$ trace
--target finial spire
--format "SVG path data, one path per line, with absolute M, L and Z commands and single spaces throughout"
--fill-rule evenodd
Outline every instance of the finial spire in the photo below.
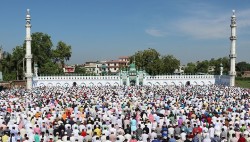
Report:
M 235 10 L 232 10 L 233 14 L 234 16 L 235 14 Z
M 30 9 L 27 9 L 27 15 L 30 15 Z

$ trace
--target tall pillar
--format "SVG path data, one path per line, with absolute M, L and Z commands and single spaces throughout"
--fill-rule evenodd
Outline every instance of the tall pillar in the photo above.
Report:
M 31 64 L 32 60 L 31 47 L 31 25 L 30 23 L 31 19 L 29 11 L 29 9 L 27 9 L 26 22 L 26 36 L 25 41 L 26 39 L 26 56 L 25 54 L 26 62 L 26 71 L 25 75 L 27 80 L 27 84 L 26 85 L 27 89 L 31 89 L 32 87 L 32 75 L 33 77 L 32 70 L 32 62 Z
M 235 86 L 235 79 L 236 73 L 235 69 L 236 55 L 236 38 L 237 40 L 236 33 L 236 19 L 235 12 L 233 9 L 233 15 L 231 17 L 231 26 L 230 24 L 231 30 L 231 38 L 230 36 L 231 44 L 231 48 L 229 58 L 230 56 L 230 73 L 229 71 L 230 79 L 230 86 Z
M 136 78 L 136 86 L 139 86 L 139 75 L 137 75 Z
M 221 62 L 220 67 L 220 75 L 223 75 L 223 64 Z
M 126 80 L 127 86 L 130 86 L 130 81 L 129 76 L 128 74 Z

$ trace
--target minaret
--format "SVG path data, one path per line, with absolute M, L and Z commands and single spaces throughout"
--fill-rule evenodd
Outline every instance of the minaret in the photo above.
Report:
M 235 10 L 233 10 L 233 15 L 231 17 L 231 26 L 230 24 L 231 30 L 231 38 L 230 36 L 231 44 L 231 48 L 229 58 L 230 56 L 230 71 L 229 73 L 230 77 L 230 86 L 234 86 L 235 84 L 235 79 L 236 73 L 235 69 L 236 55 L 236 37 L 237 39 L 236 34 L 236 21 Z
M 27 86 L 26 84 L 27 89 L 31 89 L 32 87 L 32 75 L 33 77 L 32 70 L 32 62 L 31 64 L 32 60 L 31 47 L 31 25 L 30 23 L 31 19 L 29 11 L 29 9 L 27 9 L 26 22 L 26 39 L 25 37 L 26 43 L 26 56 L 25 54 L 26 62 L 26 71 L 25 75 L 27 79 Z

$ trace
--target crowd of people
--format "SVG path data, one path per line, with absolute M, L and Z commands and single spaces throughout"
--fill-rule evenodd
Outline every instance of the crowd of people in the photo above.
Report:
M 0 92 L 0 137 L 2 142 L 192 142 L 250 142 L 250 102 L 249 98 L 250 90 L 236 87 L 232 87 L 211 85 L 203 86 L 126 86 L 113 87 L 109 86 L 97 87 L 45 87 L 35 88 L 31 90 L 21 89 L 13 89 L 5 90 Z

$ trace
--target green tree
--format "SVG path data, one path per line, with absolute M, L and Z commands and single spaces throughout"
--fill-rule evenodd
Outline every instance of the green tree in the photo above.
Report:
M 184 70 L 185 73 L 188 74 L 195 74 L 196 73 L 195 70 L 196 72 L 196 67 L 195 63 L 191 63 L 193 62 L 189 63 L 188 63 L 186 68 Z
M 50 75 L 61 74 L 63 72 L 61 68 L 60 68 L 58 64 L 53 63 L 52 61 L 47 61 L 49 62 L 44 63 L 42 68 L 40 69 L 39 70 L 39 74 L 46 74 Z
M 236 65 L 236 71 L 242 72 L 250 70 L 250 64 L 246 62 L 242 61 L 243 62 L 238 62 Z
M 12 59 L 11 59 L 14 65 L 17 65 L 13 67 L 15 68 L 17 74 L 17 78 L 18 80 L 24 77 L 24 74 L 23 70 L 24 72 L 23 65 L 23 60 L 25 60 L 25 51 L 23 47 L 21 46 L 16 46 L 13 50 L 12 55 Z
M 136 68 L 139 69 L 145 69 L 145 71 L 151 75 L 153 75 L 157 74 L 157 72 L 158 68 L 155 68 L 155 64 L 160 64 L 160 54 L 154 49 L 150 48 L 148 49 L 147 49 L 143 51 L 139 51 L 134 54 L 134 55 L 130 57 L 130 62 L 132 63 L 135 59 L 136 64 Z
M 209 61 L 206 60 L 201 62 L 198 61 L 197 64 L 196 69 L 196 73 L 200 72 L 201 73 L 208 73 Z
M 53 54 L 54 62 L 58 62 L 60 63 L 63 68 L 65 64 L 65 61 L 68 61 L 70 59 L 72 51 L 71 53 L 71 46 L 61 41 L 59 41 L 57 45 L 55 50 L 53 50 Z
M 166 55 L 168 56 L 164 56 L 161 58 L 162 62 L 162 72 L 163 70 L 162 74 L 170 73 L 174 73 L 175 70 L 179 68 L 180 64 L 180 61 L 177 59 L 172 55 Z
M 43 67 L 44 67 L 46 63 L 50 62 L 52 58 L 52 49 L 53 43 L 52 45 L 51 37 L 47 34 L 39 32 L 34 32 L 36 33 L 32 33 L 31 37 L 32 37 L 31 45 L 33 57 L 33 62 L 35 62 L 38 66 L 41 71 L 44 71 Z M 26 47 L 25 40 L 23 46 L 25 50 Z M 47 72 L 42 72 L 40 73 L 44 74 Z
M 76 66 L 75 69 L 75 73 L 77 74 L 81 74 L 85 75 L 86 73 L 86 69 L 85 68 L 80 66 Z
M 12 56 L 11 54 L 7 52 L 3 52 L 3 59 L 2 57 L 0 68 L 3 74 L 3 80 L 5 81 L 16 80 L 16 68 L 12 60 Z

